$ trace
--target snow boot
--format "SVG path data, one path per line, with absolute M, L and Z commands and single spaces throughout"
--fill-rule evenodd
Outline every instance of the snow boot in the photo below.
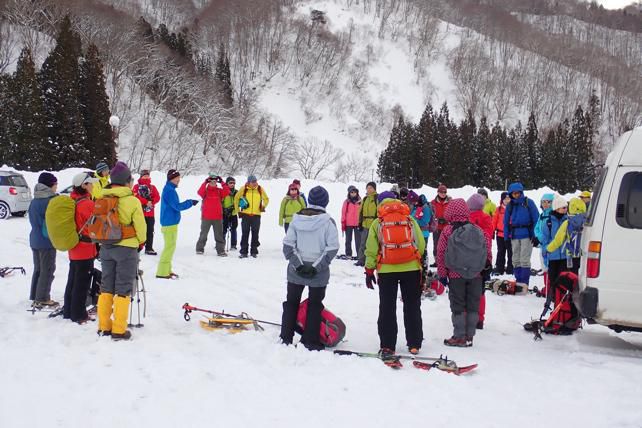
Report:
M 118 295 L 114 297 L 114 309 L 113 311 L 114 319 L 112 323 L 112 340 L 127 340 L 131 337 L 131 333 L 127 329 L 127 323 L 130 301 L 130 297 L 127 296 Z
M 511 275 L 514 273 L 514 267 L 512 265 L 508 265 L 505 272 L 506 274 Z
M 112 327 L 112 318 L 111 320 L 114 294 L 103 292 L 98 296 L 98 330 L 99 334 L 104 335 L 108 332 L 111 333 Z
M 472 340 L 468 341 L 466 337 L 458 337 L 452 336 L 451 338 L 445 339 L 444 340 L 444 345 L 454 347 L 468 347 L 472 346 Z
M 419 353 L 419 348 L 409 346 L 408 349 L 409 353 L 412 355 L 418 355 Z

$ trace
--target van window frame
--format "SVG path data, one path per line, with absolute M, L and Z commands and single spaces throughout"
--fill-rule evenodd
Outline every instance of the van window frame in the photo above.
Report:
M 585 224 L 588 226 L 592 226 L 595 218 L 595 214 L 599 201 L 604 185 L 606 177 L 608 173 L 608 168 L 604 167 L 601 171 L 596 182 L 594 187 L 592 196 Z
M 633 184 L 639 180 L 642 180 L 642 171 L 631 171 L 624 174 L 620 183 L 620 187 L 618 191 L 618 195 L 615 215 L 617 224 L 623 228 L 632 229 L 642 229 L 642 222 L 638 223 L 633 223 L 629 217 L 629 207 L 631 199 Z M 622 206 L 623 212 L 623 216 L 618 216 L 618 211 L 620 211 L 620 206 Z

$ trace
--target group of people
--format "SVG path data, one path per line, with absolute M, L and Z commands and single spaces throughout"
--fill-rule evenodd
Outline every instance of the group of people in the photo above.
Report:
M 446 185 L 440 185 L 432 202 L 412 190 L 396 187 L 378 194 L 376 182 L 369 182 L 363 199 L 355 186 L 350 186 L 341 209 L 340 227 L 345 239 L 345 258 L 353 259 L 356 266 L 364 267 L 366 286 L 371 289 L 378 283 L 379 301 L 378 330 L 382 355 L 394 353 L 397 339 L 396 302 L 399 288 L 402 296 L 407 348 L 412 353 L 418 353 L 422 344 L 421 296 L 429 268 L 436 267 L 440 285 L 448 288 L 454 333 L 443 342 L 448 346 L 471 347 L 477 329 L 483 328 L 485 308 L 484 283 L 492 274 L 514 274 L 517 282 L 529 285 L 531 249 L 540 246 L 547 282 L 554 281 L 563 270 L 578 270 L 580 236 L 590 194 L 586 192 L 568 203 L 559 195 L 545 194 L 540 203 L 541 213 L 534 202 L 525 196 L 521 183 L 513 183 L 501 196 L 498 208 L 488 197 L 488 192 L 483 188 L 466 200 L 450 197 Z M 130 339 L 127 322 L 131 293 L 138 276 L 138 252 L 156 255 L 153 245 L 156 205 L 160 203 L 160 220 L 164 243 L 156 273 L 158 279 L 176 279 L 172 264 L 182 212 L 201 202 L 194 199 L 180 200 L 177 191 L 181 178 L 179 170 L 169 170 L 161 193 L 151 182 L 150 171 L 142 170 L 136 184 L 126 163 L 117 162 L 111 170 L 102 161 L 94 171 L 74 175 L 71 197 L 75 202 L 75 224 L 80 240 L 69 252 L 70 266 L 64 301 L 63 316 L 81 324 L 92 318 L 86 311 L 85 302 L 96 258 L 102 265 L 101 289 L 98 299 L 98 332 L 116 339 Z M 329 200 L 328 192 L 321 186 L 313 187 L 306 198 L 297 179 L 289 185 L 279 211 L 279 225 L 284 227 L 283 253 L 288 262 L 286 299 L 283 303 L 281 339 L 286 344 L 292 343 L 299 303 L 305 286 L 309 287 L 307 319 L 302 343 L 311 350 L 323 348 L 319 334 L 323 301 L 330 278 L 330 266 L 340 249 L 337 224 L 326 210 Z M 225 179 L 210 173 L 197 191 L 202 201 L 200 234 L 195 247 L 196 254 L 204 254 L 209 232 L 213 228 L 216 252 L 219 257 L 227 257 L 226 234 L 230 236 L 229 249 L 237 249 L 237 226 L 241 222 L 240 258 L 257 257 L 261 217 L 270 202 L 267 194 L 252 174 L 238 191 L 234 177 Z M 54 273 L 56 251 L 48 237 L 45 220 L 48 202 L 57 194 L 57 178 L 46 171 L 39 176 L 29 214 L 34 265 L 30 298 L 38 308 L 58 306 L 49 296 Z M 86 228 L 97 203 L 106 198 L 117 198 L 118 220 L 122 228 L 122 239 L 95 245 Z M 429 264 L 426 246 L 431 233 L 433 237 L 433 263 Z M 497 253 L 493 270 L 491 242 L 497 240 Z

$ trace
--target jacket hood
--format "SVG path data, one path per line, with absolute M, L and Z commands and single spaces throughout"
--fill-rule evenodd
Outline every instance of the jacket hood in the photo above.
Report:
M 34 188 L 34 199 L 40 199 L 47 198 L 55 196 L 55 192 L 49 187 L 41 183 L 37 183 Z
M 292 223 L 296 222 L 297 231 L 298 230 L 309 232 L 321 229 L 324 226 L 331 220 L 331 216 L 324 212 L 320 212 L 311 214 L 307 214 L 312 210 L 307 209 L 293 216 Z
M 568 212 L 571 216 L 584 213 L 588 210 L 586 208 L 586 204 L 579 198 L 572 198 L 569 203 L 569 207 Z
M 144 185 L 148 186 L 151 185 L 151 178 L 139 178 L 138 180 L 138 184 L 140 185 Z
M 444 217 L 449 223 L 456 222 L 464 222 L 469 221 L 470 216 L 470 212 L 467 204 L 465 200 L 460 198 L 458 198 L 450 201 L 445 211 Z
M 522 184 L 523 183 L 516 182 L 515 183 L 511 183 L 508 188 L 508 193 L 510 194 L 514 192 L 522 192 L 523 194 L 524 188 Z
M 81 194 L 73 190 L 70 195 L 71 198 L 75 200 L 78 200 L 84 198 L 91 198 L 91 194 L 87 193 L 85 194 Z
M 103 195 L 106 196 L 110 196 L 123 197 L 133 195 L 132 189 L 128 187 L 124 186 L 116 186 L 114 187 L 108 188 L 103 190 Z

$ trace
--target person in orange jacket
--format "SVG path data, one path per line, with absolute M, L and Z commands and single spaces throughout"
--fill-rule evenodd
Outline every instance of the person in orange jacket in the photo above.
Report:
M 483 231 L 486 239 L 492 242 L 493 234 L 492 219 L 490 215 L 483 211 L 486 204 L 486 199 L 483 194 L 475 193 L 467 200 L 467 204 L 470 211 L 469 222 L 476 225 Z M 485 318 L 485 309 L 486 305 L 485 292 L 485 283 L 490 280 L 492 264 L 489 264 L 487 269 L 482 272 L 482 290 L 479 305 L 479 316 L 477 324 L 477 329 L 483 329 Z M 492 262 L 492 254 L 488 256 Z
M 507 192 L 502 192 L 499 206 L 494 213 L 492 222 L 493 232 L 496 240 L 497 248 L 497 252 L 494 273 L 498 275 L 502 275 L 505 273 L 510 275 L 513 274 L 512 253 L 512 248 L 510 241 L 506 242 L 504 235 L 504 216 L 507 205 L 510 203 L 510 197 Z

